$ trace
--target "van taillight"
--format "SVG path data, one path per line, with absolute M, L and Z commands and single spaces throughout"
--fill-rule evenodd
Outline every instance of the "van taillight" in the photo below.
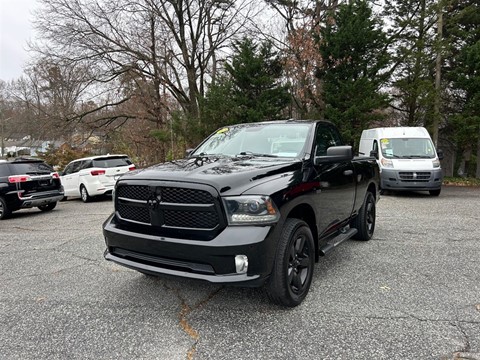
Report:
M 92 176 L 104 175 L 105 174 L 105 170 L 92 170 L 91 173 Z
M 132 171 L 136 169 L 136 167 L 135 166 L 131 166 L 130 168 L 129 166 L 129 171 Z
M 59 179 L 59 174 L 56 172 L 52 173 L 51 174 L 52 178 L 57 179 Z
M 14 176 L 9 176 L 8 179 L 9 183 L 19 183 L 26 182 L 31 180 L 31 177 L 28 175 L 16 175 Z

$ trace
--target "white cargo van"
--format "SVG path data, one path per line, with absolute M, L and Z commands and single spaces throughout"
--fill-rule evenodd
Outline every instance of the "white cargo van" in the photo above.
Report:
M 433 197 L 440 194 L 443 177 L 440 161 L 443 157 L 441 152 L 437 152 L 427 130 L 422 127 L 386 127 L 363 130 L 358 150 L 360 156 L 372 156 L 376 158 L 380 168 L 381 182 L 379 187 L 383 190 L 408 191 L 428 191 Z

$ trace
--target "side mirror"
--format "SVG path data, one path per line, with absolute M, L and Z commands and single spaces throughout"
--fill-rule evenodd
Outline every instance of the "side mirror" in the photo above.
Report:
M 437 150 L 437 155 L 440 161 L 441 160 L 445 157 L 444 156 L 443 150 Z
M 353 150 L 352 146 L 333 146 L 328 148 L 326 156 L 315 156 L 314 160 L 314 164 L 316 165 L 324 163 L 344 162 L 349 161 L 353 159 Z
M 373 157 L 378 160 L 379 159 L 379 155 L 378 150 L 372 150 L 370 153 L 370 157 Z
M 192 153 L 194 149 L 190 148 L 191 149 L 187 149 L 185 152 L 185 157 L 189 157 L 191 153 Z

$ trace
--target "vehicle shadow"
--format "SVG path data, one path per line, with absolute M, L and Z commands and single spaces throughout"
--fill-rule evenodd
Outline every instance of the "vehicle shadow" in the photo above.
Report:
M 429 198 L 433 197 L 428 192 L 416 191 L 398 191 L 382 190 L 382 195 L 380 196 L 384 196 L 406 198 L 410 197 L 415 198 Z
M 17 210 L 13 212 L 4 220 L 1 221 L 4 223 L 8 223 L 9 220 L 28 218 L 32 218 L 42 216 L 48 216 L 49 213 L 52 213 L 58 211 L 58 208 L 48 211 L 42 211 L 35 207 L 33 208 L 29 208 L 25 209 Z
M 98 195 L 100 196 L 91 197 L 88 203 L 102 202 L 105 201 L 112 201 L 112 195 Z M 72 202 L 78 202 L 83 203 L 83 202 L 80 197 L 63 197 L 65 198 L 60 201 L 63 202 L 67 202 L 65 201 Z

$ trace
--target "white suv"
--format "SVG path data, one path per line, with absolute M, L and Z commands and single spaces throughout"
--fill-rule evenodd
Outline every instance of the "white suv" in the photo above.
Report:
M 83 202 L 88 202 L 95 196 L 112 194 L 113 189 L 116 181 L 121 175 L 129 171 L 135 170 L 135 167 L 127 155 L 103 155 L 99 156 L 95 156 L 78 159 L 73 161 L 68 164 L 60 175 L 61 182 L 64 188 L 65 198 L 70 197 L 81 197 Z

